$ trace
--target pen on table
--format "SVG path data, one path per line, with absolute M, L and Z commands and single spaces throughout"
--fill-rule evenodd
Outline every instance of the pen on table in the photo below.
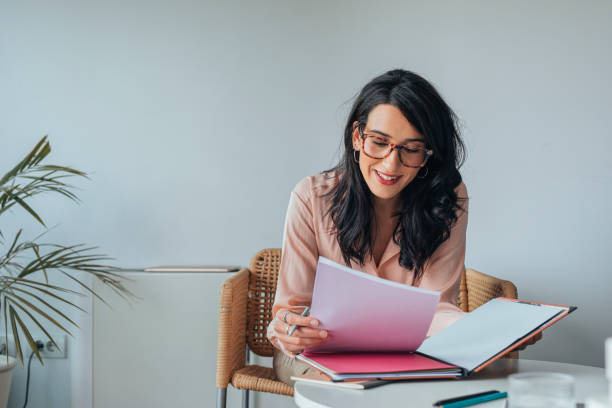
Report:
M 288 334 L 290 336 L 294 333 L 298 326 L 297 325 L 293 325 L 290 330 Z M 310 308 L 308 305 L 301 314 L 301 316 L 306 316 L 308 313 L 310 309 Z
M 496 392 L 498 393 L 493 393 L 472 398 L 464 399 L 459 401 L 441 405 L 442 408 L 461 408 L 482 403 L 508 397 L 507 396 L 507 392 Z
M 465 395 L 452 398 L 448 399 L 441 400 L 434 403 L 433 406 L 440 406 L 455 402 L 461 401 L 467 399 L 478 397 L 490 394 L 498 393 L 501 391 L 497 390 L 488 390 L 490 391 L 486 391 L 478 393 Z

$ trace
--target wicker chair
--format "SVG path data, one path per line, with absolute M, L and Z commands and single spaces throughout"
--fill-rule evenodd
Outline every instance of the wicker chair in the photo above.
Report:
M 273 347 L 266 338 L 266 329 L 272 317 L 271 312 L 275 294 L 277 276 L 280 264 L 281 249 L 266 249 L 259 252 L 253 257 L 249 268 L 244 268 L 226 280 L 221 287 L 218 340 L 216 385 L 217 389 L 217 408 L 225 408 L 227 387 L 230 382 L 234 388 L 243 390 L 242 405 L 247 408 L 249 401 L 249 390 L 260 391 L 292 396 L 294 391 L 292 387 L 276 379 L 272 368 L 248 364 L 248 356 L 249 350 L 261 356 L 273 356 Z M 460 289 L 458 304 L 463 311 L 470 312 L 494 297 L 517 298 L 517 288 L 510 282 L 499 279 L 468 268 L 463 274 Z M 518 352 L 511 352 L 508 357 L 517 358 Z

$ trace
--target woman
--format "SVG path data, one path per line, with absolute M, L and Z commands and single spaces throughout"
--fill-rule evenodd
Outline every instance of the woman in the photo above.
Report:
M 299 316 L 305 307 L 310 305 L 318 257 L 322 256 L 364 272 L 391 280 L 441 292 L 440 302 L 429 331 L 430 335 L 446 327 L 464 315 L 456 303 L 464 264 L 468 201 L 466 188 L 458 170 L 464 159 L 464 147 L 459 135 L 455 115 L 431 84 L 416 74 L 403 70 L 392 70 L 374 79 L 366 85 L 355 100 L 344 131 L 344 154 L 338 165 L 329 171 L 301 180 L 292 192 L 285 224 L 282 255 L 273 313 L 274 318 L 268 329 L 268 338 L 275 347 L 274 368 L 278 379 L 291 384 L 290 376 L 307 372 L 309 366 L 291 357 L 303 349 L 313 347 L 327 341 L 327 332 L 318 328 L 317 319 Z M 290 334 L 291 325 L 298 325 L 297 330 Z

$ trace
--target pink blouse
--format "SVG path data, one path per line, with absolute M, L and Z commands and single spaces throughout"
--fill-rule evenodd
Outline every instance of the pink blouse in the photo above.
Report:
M 333 222 L 327 213 L 331 197 L 322 197 L 338 183 L 337 173 L 326 173 L 305 178 L 298 183 L 291 194 L 285 223 L 281 262 L 273 311 L 274 317 L 279 309 L 285 308 L 301 312 L 305 306 L 311 304 L 312 295 L 318 257 L 322 256 L 341 264 L 345 264 L 341 251 L 336 239 Z M 438 247 L 425 266 L 423 276 L 418 286 L 424 288 L 441 292 L 440 302 L 427 335 L 431 335 L 455 322 L 465 314 L 457 306 L 456 301 L 458 297 L 461 274 L 464 269 L 464 265 L 467 219 L 467 193 L 465 185 L 461 183 L 456 190 L 459 197 L 466 198 L 461 204 L 465 211 L 459 210 L 458 219 L 451 229 L 450 237 Z M 412 284 L 413 271 L 399 265 L 400 247 L 390 239 L 377 267 L 372 258 L 366 259 L 363 267 L 357 263 L 351 263 L 350 267 L 356 270 L 401 283 Z

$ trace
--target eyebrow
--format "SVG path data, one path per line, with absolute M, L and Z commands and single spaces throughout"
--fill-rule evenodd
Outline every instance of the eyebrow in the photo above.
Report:
M 425 139 L 419 138 L 407 138 L 409 139 L 405 139 L 401 142 L 399 143 L 401 144 L 409 142 L 421 142 L 425 143 Z M 392 137 L 388 134 L 382 131 L 374 129 L 370 129 L 369 132 L 376 133 L 388 138 L 390 138 Z

